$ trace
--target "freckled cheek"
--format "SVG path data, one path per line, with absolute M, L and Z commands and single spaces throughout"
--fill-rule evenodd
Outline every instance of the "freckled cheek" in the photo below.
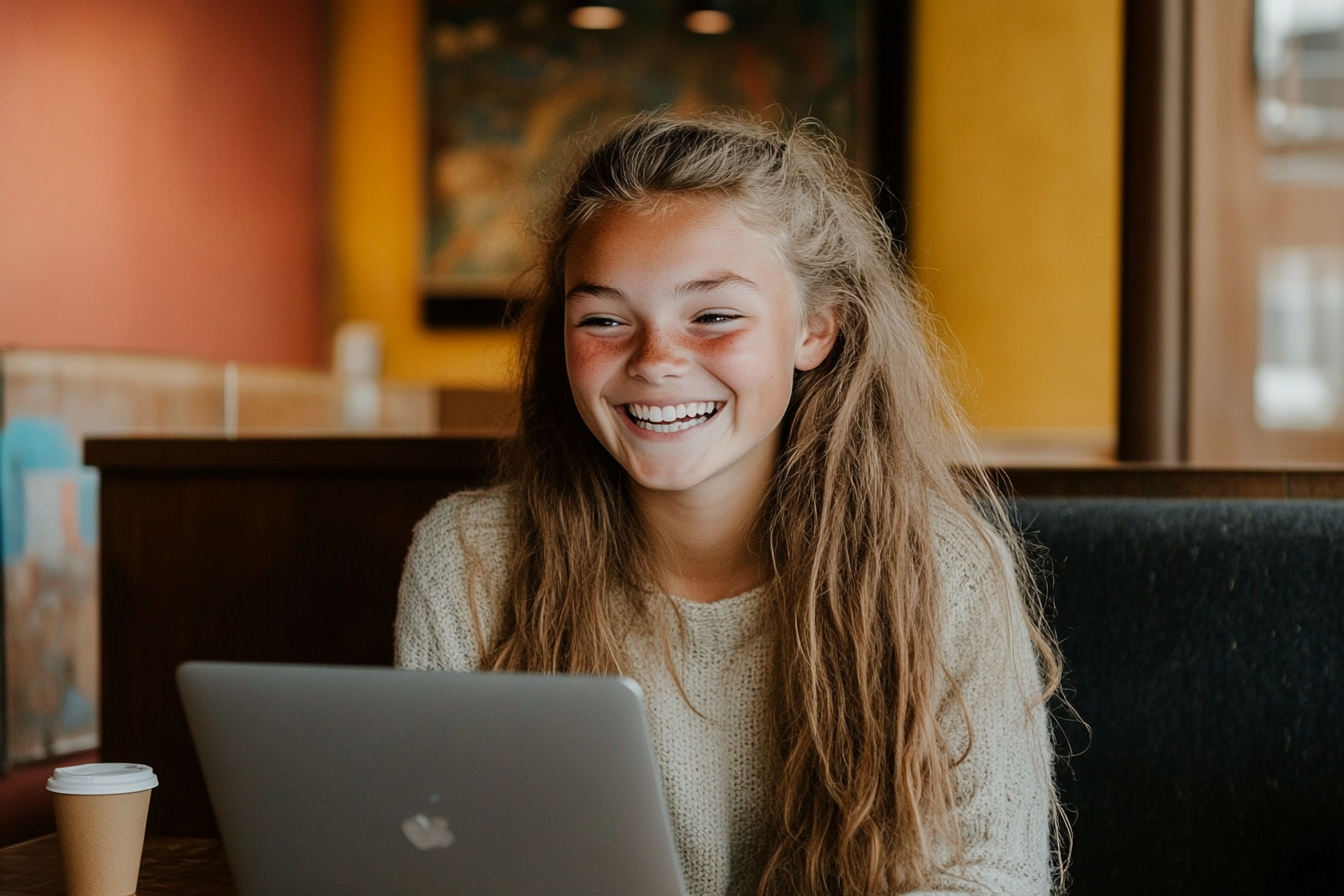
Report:
M 565 351 L 567 371 L 571 386 L 577 393 L 601 388 L 615 370 L 619 369 L 626 352 L 620 340 L 587 338 L 579 336 L 566 339 Z

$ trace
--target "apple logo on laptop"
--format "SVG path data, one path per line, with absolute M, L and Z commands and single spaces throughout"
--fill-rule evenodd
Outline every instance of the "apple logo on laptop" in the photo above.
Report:
M 423 813 L 419 813 L 404 820 L 401 827 L 406 838 L 417 848 L 422 851 L 447 848 L 454 842 L 455 836 L 449 829 L 447 819 L 437 816 L 429 816 Z

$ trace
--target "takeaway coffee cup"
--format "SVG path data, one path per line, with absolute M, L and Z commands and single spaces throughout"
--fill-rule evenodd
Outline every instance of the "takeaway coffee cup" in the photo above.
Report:
M 122 763 L 94 763 L 56 769 L 46 788 L 53 793 L 58 834 L 68 896 L 132 896 L 136 891 L 151 789 L 157 786 L 158 780 L 150 766 Z

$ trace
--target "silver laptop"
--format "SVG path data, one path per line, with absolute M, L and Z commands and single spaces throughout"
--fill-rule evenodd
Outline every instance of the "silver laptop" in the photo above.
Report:
M 448 893 L 473 896 L 685 896 L 639 688 L 629 679 L 258 664 L 188 662 L 178 668 L 178 683 L 239 896 L 413 896 Z

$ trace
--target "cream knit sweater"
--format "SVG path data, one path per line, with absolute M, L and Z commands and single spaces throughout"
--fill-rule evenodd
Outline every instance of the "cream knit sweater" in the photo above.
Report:
M 684 638 L 674 656 L 686 693 L 699 715 L 682 698 L 659 652 L 647 644 L 631 644 L 633 674 L 644 690 L 649 723 L 689 896 L 753 895 L 762 865 L 771 787 L 766 734 L 767 650 L 759 631 L 758 590 L 706 605 L 669 597 L 684 618 Z M 1034 654 L 1015 596 L 1005 595 L 987 549 L 968 524 L 946 513 L 937 520 L 937 565 L 946 596 L 943 645 L 948 671 L 958 682 L 973 723 L 974 741 L 968 757 L 956 770 L 958 816 L 968 863 L 961 875 L 937 879 L 932 892 L 1042 894 L 1050 892 L 1049 828 L 1052 752 L 1044 708 L 1029 708 L 1040 689 Z M 396 625 L 396 663 L 405 668 L 475 670 L 479 663 L 478 643 L 468 593 L 476 593 L 481 633 L 488 641 L 510 540 L 505 489 L 459 493 L 440 502 L 418 525 L 403 574 Z M 939 722 L 958 755 L 968 736 L 960 706 L 945 687 L 940 699 Z M 480 559 L 469 582 L 468 554 Z

